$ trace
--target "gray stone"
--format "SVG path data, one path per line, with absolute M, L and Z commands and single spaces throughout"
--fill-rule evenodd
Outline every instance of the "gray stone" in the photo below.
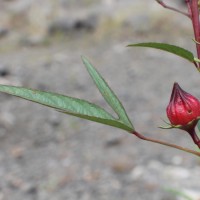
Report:
M 53 34 L 57 32 L 65 33 L 65 34 L 70 32 L 71 31 L 78 31 L 83 30 L 90 31 L 95 30 L 98 24 L 98 16 L 94 14 L 90 14 L 87 16 L 83 16 L 77 17 L 70 16 L 63 18 L 55 20 L 55 21 L 50 24 L 48 32 L 51 34 Z
M 2 38 L 8 35 L 9 31 L 9 29 L 1 27 L 0 30 L 0 38 Z

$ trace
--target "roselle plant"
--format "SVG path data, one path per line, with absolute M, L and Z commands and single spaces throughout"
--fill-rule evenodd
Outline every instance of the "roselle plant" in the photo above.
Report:
M 117 115 L 117 117 L 115 117 L 103 108 L 95 104 L 82 99 L 79 99 L 51 92 L 48 92 L 21 87 L 5 85 L 0 85 L 0 92 L 6 93 L 15 96 L 56 109 L 58 111 L 70 115 L 107 125 L 124 130 L 140 139 L 174 148 L 200 156 L 200 152 L 163 141 L 147 137 L 135 129 L 124 108 L 121 102 L 100 74 L 88 60 L 85 56 L 81 58 L 87 70 L 104 99 Z M 170 129 L 177 128 L 182 130 L 188 132 L 195 144 L 200 148 L 200 140 L 196 133 L 196 128 L 200 128 L 200 123 L 198 122 L 200 118 L 200 102 L 197 98 L 186 92 L 175 82 L 173 88 L 169 104 L 166 109 L 169 122 L 166 127 L 163 126 L 159 128 Z M 128 47 L 148 47 L 158 49 L 175 54 L 187 60 L 200 72 L 200 31 L 199 8 L 198 0 L 184 0 L 187 7 L 187 12 L 178 9 L 167 5 L 161 0 L 155 0 L 163 7 L 179 13 L 191 19 L 192 25 L 194 32 L 194 38 L 193 40 L 196 46 L 197 57 L 191 52 L 183 48 L 174 45 L 162 43 L 149 42 L 133 44 L 128 45 Z

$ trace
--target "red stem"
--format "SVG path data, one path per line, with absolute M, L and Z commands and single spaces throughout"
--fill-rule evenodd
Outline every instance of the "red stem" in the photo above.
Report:
M 190 4 L 190 0 L 185 0 L 185 2 L 187 5 L 188 9 L 188 13 L 191 19 L 192 14 Z
M 188 132 L 192 138 L 195 144 L 200 148 L 200 140 L 196 133 L 197 132 L 193 129 L 189 131 Z
M 194 33 L 195 39 L 199 44 L 200 40 L 200 26 L 199 15 L 198 0 L 192 0 L 190 1 L 186 1 L 188 8 L 189 13 L 190 13 L 193 26 Z M 197 55 L 197 56 L 200 60 L 200 45 L 196 43 Z M 198 66 L 200 67 L 199 63 Z
M 167 9 L 180 13 L 190 18 L 190 15 L 187 13 L 179 10 L 173 7 L 167 5 L 161 0 L 156 0 L 161 6 Z
M 143 140 L 144 140 L 155 143 L 163 145 L 177 149 L 193 154 L 199 157 L 200 157 L 200 152 L 195 151 L 187 148 L 183 147 L 177 145 L 162 141 L 159 140 L 146 137 L 139 133 L 135 131 L 133 132 L 132 133 L 132 134 Z

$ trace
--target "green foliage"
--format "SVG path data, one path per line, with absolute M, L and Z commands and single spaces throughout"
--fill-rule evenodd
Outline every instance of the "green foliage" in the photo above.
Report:
M 84 100 L 71 97 L 55 93 L 42 91 L 31 89 L 21 87 L 2 85 L 0 85 L 0 92 L 2 92 L 15 96 L 37 103 L 53 108 L 60 112 L 71 115 L 81 118 L 120 128 L 127 131 L 133 131 L 134 129 L 122 105 L 116 96 L 106 83 L 101 76 L 89 62 L 86 58 L 83 58 L 83 61 L 87 69 L 95 83 L 105 99 L 117 114 L 120 117 L 117 119 L 115 118 L 109 113 L 99 106 Z
M 181 197 L 186 200 L 195 200 L 193 198 L 189 196 L 184 192 L 180 190 L 176 189 L 168 188 L 166 190 L 176 196 Z
M 131 128 L 133 128 L 131 121 L 129 119 L 123 106 L 117 97 L 108 85 L 103 78 L 93 66 L 89 62 L 86 58 L 82 57 L 84 63 L 91 77 L 102 95 L 106 101 L 116 113 L 118 116 L 120 121 L 125 124 Z
M 195 60 L 193 53 L 185 49 L 174 45 L 163 43 L 147 42 L 149 43 L 143 43 L 131 44 L 127 46 L 130 47 L 148 47 L 158 49 L 172 53 L 185 59 L 191 62 L 194 62 Z

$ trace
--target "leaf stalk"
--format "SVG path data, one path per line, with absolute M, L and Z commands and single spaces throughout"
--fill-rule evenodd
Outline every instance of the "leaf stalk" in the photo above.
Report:
M 147 137 L 146 137 L 140 133 L 135 131 L 134 131 L 130 133 L 141 139 L 147 141 L 159 144 L 173 148 L 186 152 L 190 153 L 199 157 L 200 157 L 200 152 L 195 151 L 181 146 L 170 143 L 163 141 Z

